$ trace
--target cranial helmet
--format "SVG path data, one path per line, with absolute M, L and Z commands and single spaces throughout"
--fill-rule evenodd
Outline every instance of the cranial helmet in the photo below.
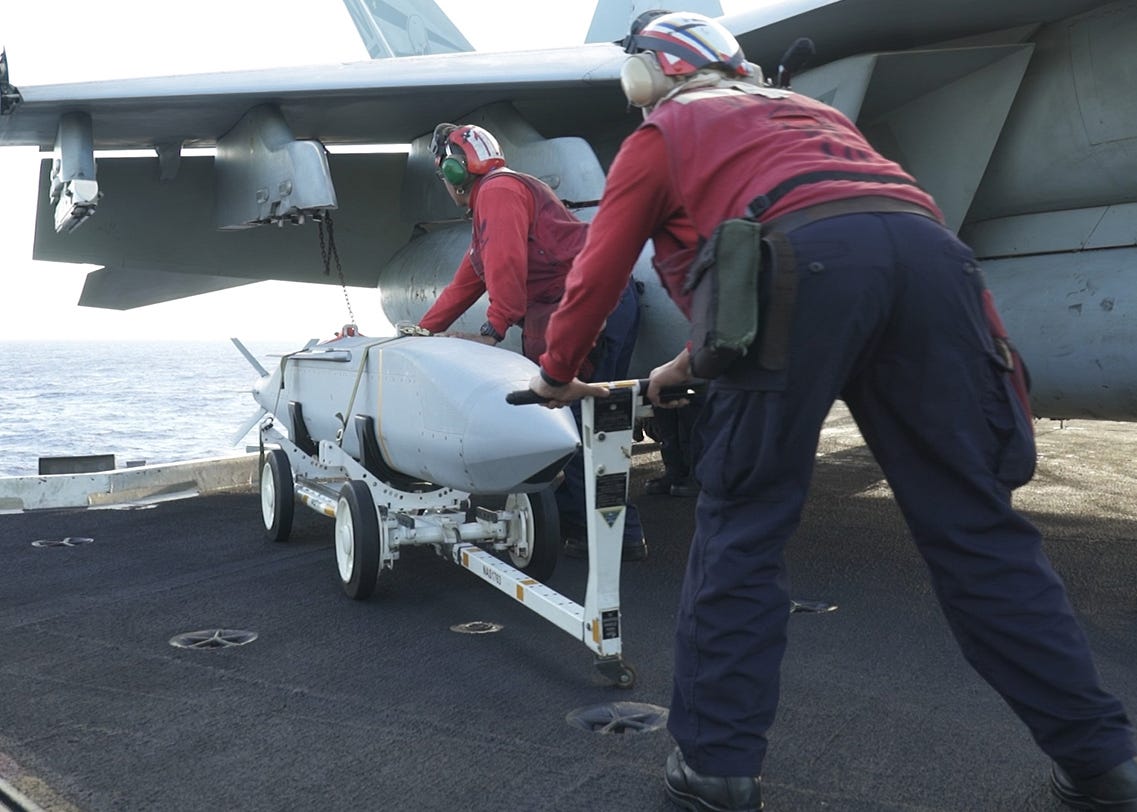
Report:
M 621 69 L 621 84 L 630 104 L 639 107 L 651 107 L 675 86 L 677 80 L 707 68 L 715 68 L 730 77 L 750 77 L 752 70 L 735 38 L 723 26 L 700 14 L 686 12 L 666 13 L 648 12 L 637 18 L 623 44 L 627 53 L 631 54 Z
M 475 125 L 458 125 L 443 123 L 435 128 L 431 146 L 441 176 L 457 188 L 462 188 L 471 182 L 474 178 L 506 165 L 501 147 L 493 135 L 483 128 Z

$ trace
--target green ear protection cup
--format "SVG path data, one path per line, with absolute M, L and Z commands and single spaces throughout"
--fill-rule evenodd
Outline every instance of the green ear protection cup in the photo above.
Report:
M 468 172 L 464 161 L 454 156 L 449 156 L 442 160 L 439 168 L 444 178 L 452 185 L 456 187 L 463 187 L 470 179 L 470 175 Z

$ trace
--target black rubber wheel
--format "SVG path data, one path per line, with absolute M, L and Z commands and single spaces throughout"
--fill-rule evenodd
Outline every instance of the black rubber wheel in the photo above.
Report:
M 362 481 L 354 480 L 346 482 L 340 492 L 335 518 L 335 550 L 337 567 L 342 586 L 348 596 L 356 600 L 365 600 L 372 594 L 377 580 L 380 557 L 380 537 L 376 509 L 370 491 Z
M 510 564 L 536 580 L 544 582 L 550 578 L 554 570 L 559 556 L 561 540 L 559 513 L 555 497 L 551 488 L 534 493 L 509 495 L 506 506 L 522 513 L 520 525 L 528 551 L 523 555 L 512 549 L 508 550 Z
M 597 658 L 596 667 L 604 677 L 612 682 L 615 687 L 623 689 L 629 689 L 635 686 L 637 674 L 634 668 L 617 657 L 615 658 Z
M 260 488 L 262 517 L 267 538 L 274 542 L 285 542 L 290 534 L 294 517 L 295 495 L 290 463 L 286 453 L 280 449 L 271 449 L 266 453 L 260 476 Z
M 623 689 L 629 689 L 634 687 L 636 682 L 636 672 L 632 666 L 625 664 L 623 668 L 614 678 L 614 686 Z

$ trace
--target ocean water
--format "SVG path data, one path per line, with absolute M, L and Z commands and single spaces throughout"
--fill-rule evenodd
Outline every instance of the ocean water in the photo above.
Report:
M 37 475 L 40 457 L 115 454 L 117 468 L 141 461 L 150 464 L 239 455 L 258 438 L 254 429 L 234 444 L 233 435 L 259 409 L 250 392 L 258 374 L 230 341 L 40 341 L 0 341 L 0 476 Z M 244 342 L 267 370 L 279 363 L 278 354 L 297 350 L 306 342 L 300 340 L 291 345 L 285 342 Z

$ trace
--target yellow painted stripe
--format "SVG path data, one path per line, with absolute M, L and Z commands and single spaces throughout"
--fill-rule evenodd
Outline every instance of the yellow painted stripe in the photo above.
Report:
M 592 623 L 592 633 L 594 642 L 598 645 L 600 644 L 600 626 L 599 619 L 594 619 Z
M 524 602 L 524 587 L 522 584 L 518 584 L 516 588 L 516 597 L 519 601 Z

